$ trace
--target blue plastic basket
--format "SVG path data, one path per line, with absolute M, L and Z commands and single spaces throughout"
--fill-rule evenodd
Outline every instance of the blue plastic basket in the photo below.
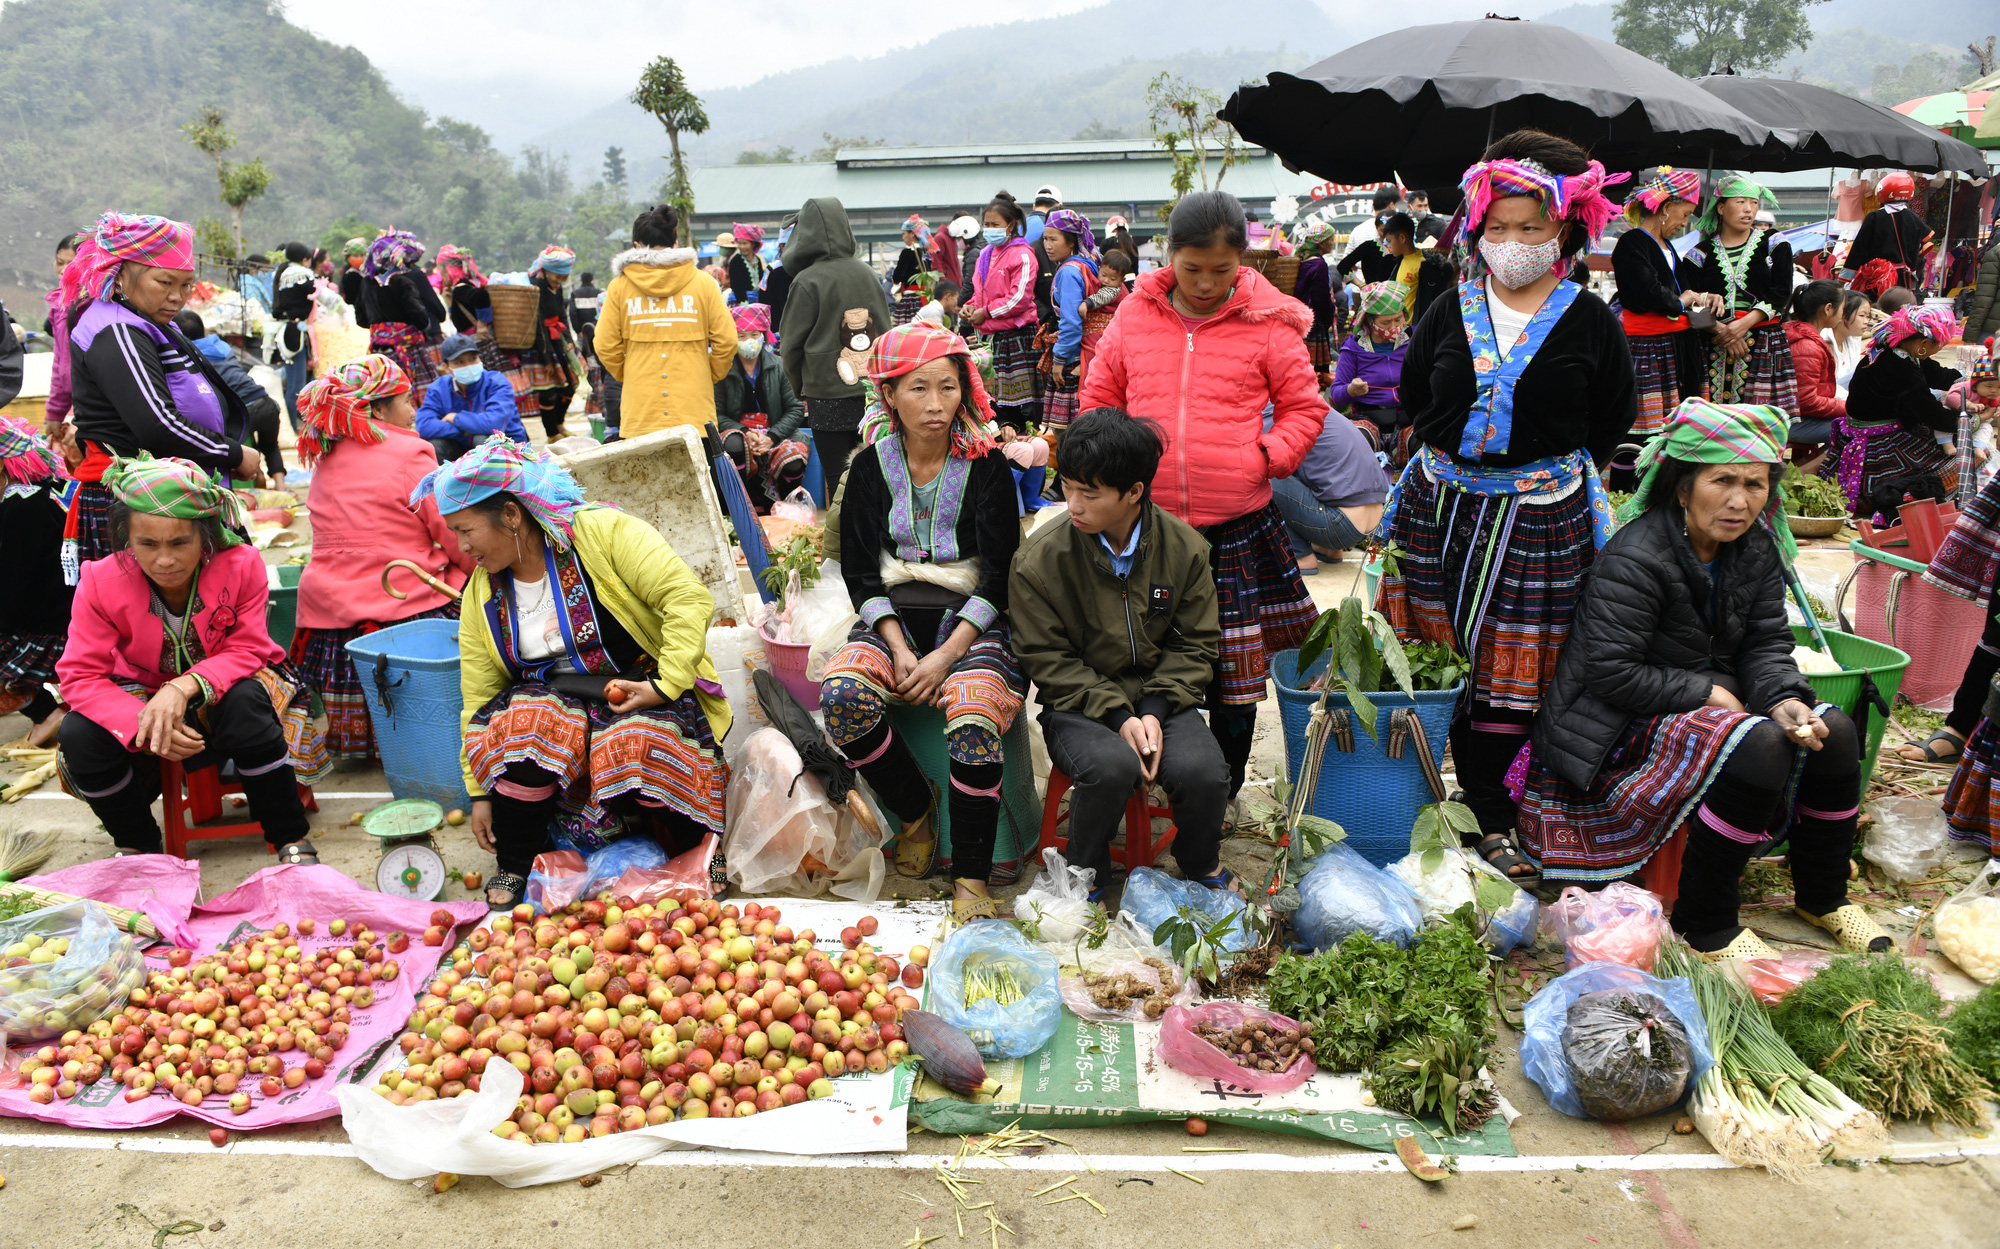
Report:
M 346 649 L 354 661 L 370 715 L 383 768 L 390 789 L 397 799 L 427 799 L 444 807 L 464 809 L 470 804 L 461 773 L 461 714 L 459 621 L 427 618 L 388 627 L 349 642 Z
M 1417 752 L 1407 748 L 1402 759 L 1389 758 L 1382 747 L 1388 740 L 1391 711 L 1414 706 L 1435 759 L 1441 761 L 1463 686 L 1443 691 L 1420 691 L 1412 697 L 1390 692 L 1369 695 L 1377 710 L 1376 737 L 1372 739 L 1356 725 L 1353 753 L 1343 752 L 1329 739 L 1310 812 L 1340 824 L 1348 835 L 1345 843 L 1381 867 L 1409 853 L 1411 830 L 1419 809 L 1433 801 Z M 1285 744 L 1288 779 L 1296 786 L 1311 712 L 1320 695 L 1303 687 L 1328 666 L 1324 656 L 1302 675 L 1298 673 L 1296 649 L 1275 655 L 1271 670 L 1278 697 Z M 1337 693 L 1329 699 L 1329 707 L 1348 708 L 1345 697 Z

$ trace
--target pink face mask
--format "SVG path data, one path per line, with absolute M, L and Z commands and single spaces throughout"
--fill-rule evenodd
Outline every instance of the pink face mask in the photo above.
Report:
M 1478 242 L 1481 257 L 1495 280 L 1510 289 L 1520 289 L 1543 277 L 1555 267 L 1561 256 L 1561 238 L 1555 238 L 1539 244 L 1529 244 L 1511 240 L 1497 242 L 1483 238 Z

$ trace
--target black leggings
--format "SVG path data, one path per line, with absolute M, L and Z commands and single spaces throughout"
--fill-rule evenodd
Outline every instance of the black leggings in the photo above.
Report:
M 266 473 L 275 477 L 286 471 L 279 444 L 280 408 L 275 400 L 265 397 L 249 407 L 249 432 L 253 435 L 254 445 L 264 460 Z
M 1989 589 L 1985 602 L 1989 615 L 1978 645 L 1973 653 L 1944 725 L 1965 738 L 1969 737 L 1983 717 L 1985 704 L 1995 675 L 2000 672 L 2000 620 L 1992 616 L 1993 608 L 2000 603 L 2000 576 L 1996 576 L 1996 585 Z
M 1533 713 L 1475 701 L 1454 720 L 1449 733 L 1456 778 L 1466 803 L 1479 822 L 1479 837 L 1512 834 L 1516 829 L 1517 805 L 1507 791 L 1504 778 L 1526 740 Z
M 1738 932 L 1739 878 L 1750 859 L 1768 839 L 1769 826 L 1789 780 L 1797 748 L 1780 725 L 1766 720 L 1744 736 L 1690 820 L 1671 925 L 1698 949 L 1719 949 Z M 1789 856 L 1797 905 L 1813 915 L 1824 915 L 1846 903 L 1849 861 L 1855 835 L 1860 774 L 1857 732 L 1852 720 L 1836 710 L 1824 715 L 1830 734 L 1820 750 L 1807 753 L 1788 830 Z
M 492 833 L 499 871 L 526 878 L 536 856 L 554 848 L 551 830 L 560 798 L 557 775 L 530 762 L 518 761 L 506 765 L 493 789 L 479 800 L 492 803 Z M 636 792 L 628 792 L 605 799 L 602 804 L 609 813 L 625 819 L 651 817 L 653 835 L 670 857 L 694 848 L 708 831 L 691 818 L 671 808 L 650 806 L 640 802 Z

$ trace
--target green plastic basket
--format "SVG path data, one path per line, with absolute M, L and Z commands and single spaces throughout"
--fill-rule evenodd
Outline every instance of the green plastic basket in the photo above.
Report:
M 272 639 L 289 652 L 296 626 L 298 584 L 305 567 L 301 564 L 275 564 L 279 585 L 270 590 L 267 612 L 267 627 Z
M 1851 717 L 1855 717 L 1861 700 L 1863 675 L 1869 677 L 1892 709 L 1903 675 L 1911 661 L 1909 655 L 1893 647 L 1856 635 L 1829 630 L 1824 635 L 1833 658 L 1842 665 L 1842 672 L 1807 674 L 1807 679 L 1821 699 L 1834 704 Z M 1865 795 L 1889 718 L 1871 705 L 1862 762 L 1861 793 Z M 1794 636 L 1801 645 L 1812 645 L 1812 631 L 1805 625 L 1793 625 Z
M 1002 740 L 1003 761 L 1002 806 L 993 856 L 996 868 L 1015 863 L 1022 874 L 1030 874 L 1038 865 L 1029 861 L 1040 837 L 1040 807 L 1036 795 L 1030 731 L 1025 714 L 1018 714 Z M 892 725 L 927 778 L 940 789 L 937 858 L 947 860 L 951 853 L 949 806 L 949 758 L 944 738 L 945 714 L 935 707 L 891 706 Z M 890 812 L 882 811 L 886 827 L 900 832 L 900 824 Z

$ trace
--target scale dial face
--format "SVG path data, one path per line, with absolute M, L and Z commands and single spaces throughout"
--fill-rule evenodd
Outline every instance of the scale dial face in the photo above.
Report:
M 375 874 L 375 881 L 378 891 L 417 900 L 434 900 L 441 896 L 447 879 L 447 866 L 440 854 L 424 840 L 391 845 L 385 848 Z

